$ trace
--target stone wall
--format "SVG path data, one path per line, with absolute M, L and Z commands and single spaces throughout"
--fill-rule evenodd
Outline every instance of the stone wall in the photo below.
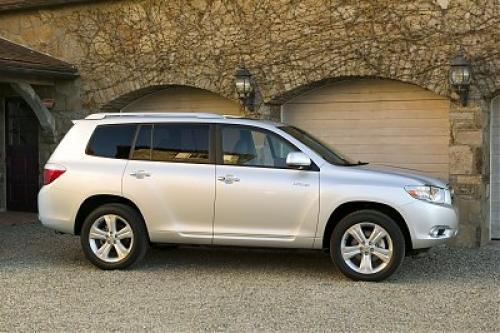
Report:
M 147 92 L 172 84 L 187 85 L 209 90 L 231 99 L 236 99 L 233 87 L 233 72 L 243 62 L 255 78 L 263 104 L 260 109 L 261 117 L 276 117 L 280 104 L 322 82 L 350 77 L 376 77 L 393 79 L 415 84 L 450 98 L 451 114 L 450 174 L 461 206 L 461 235 L 457 242 L 463 245 L 477 245 L 480 238 L 485 239 L 488 178 L 488 104 L 500 87 L 499 5 L 496 0 L 347 1 L 339 0 L 238 0 L 232 1 L 210 0 L 172 1 L 152 0 L 124 0 L 4 13 L 0 13 L 0 35 L 9 39 L 77 65 L 81 74 L 81 99 L 84 112 L 93 112 L 101 109 L 114 110 Z M 449 63 L 461 45 L 474 68 L 471 98 L 468 107 L 460 107 L 447 82 Z
M 7 177 L 6 170 L 6 163 L 5 140 L 6 136 L 2 135 L 0 138 L 0 211 L 5 211 L 6 207 L 6 181 Z M 0 94 L 0 133 L 5 133 L 5 128 L 6 130 L 5 123 L 5 97 Z M 5 89 L 6 85 L 4 84 L 0 84 L 0 90 Z
M 462 245 L 474 245 L 489 240 L 489 218 L 486 192 L 489 181 L 489 166 L 487 162 L 489 158 L 489 135 L 485 135 L 485 132 L 489 133 L 488 128 L 488 119 L 485 115 L 488 108 L 487 103 L 476 97 L 465 107 L 455 102 L 450 103 L 450 127 L 451 131 L 450 146 L 450 181 L 454 187 L 457 204 L 460 210 L 460 232 L 455 242 Z
M 468 56 L 476 66 L 476 82 L 482 95 L 489 96 L 499 85 L 498 27 L 500 23 L 496 1 L 401 1 L 354 2 L 331 0 L 280 1 L 272 0 L 232 1 L 198 0 L 177 2 L 156 0 L 123 0 L 36 10 L 29 10 L 0 14 L 0 35 L 76 64 L 83 76 L 85 105 L 89 110 L 96 110 L 122 95 L 139 89 L 156 85 L 185 84 L 213 91 L 234 99 L 232 81 L 235 68 L 243 61 L 255 77 L 264 101 L 282 101 L 290 91 L 321 80 L 349 76 L 376 76 L 414 83 L 443 95 L 448 95 L 447 73 L 449 60 L 454 56 L 460 45 L 464 46 Z

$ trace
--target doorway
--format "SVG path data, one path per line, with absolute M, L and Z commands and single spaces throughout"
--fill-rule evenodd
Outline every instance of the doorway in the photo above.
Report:
M 39 125 L 34 113 L 22 98 L 9 98 L 5 100 L 5 116 L 6 174 L 6 198 L 7 210 L 18 211 L 36 212 L 37 208 L 37 195 L 39 188 L 39 158 L 38 145 Z

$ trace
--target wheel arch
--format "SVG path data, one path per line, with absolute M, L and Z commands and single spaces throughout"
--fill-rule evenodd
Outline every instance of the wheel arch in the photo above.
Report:
M 77 213 L 75 218 L 74 233 L 76 235 L 80 235 L 81 230 L 86 217 L 94 210 L 100 206 L 105 204 L 118 203 L 126 205 L 136 210 L 142 218 L 144 222 L 147 231 L 147 226 L 145 222 L 144 216 L 138 207 L 130 200 L 124 197 L 118 195 L 106 194 L 99 194 L 88 197 L 80 206 Z
M 336 225 L 347 215 L 356 211 L 369 209 L 378 211 L 385 214 L 394 220 L 400 228 L 403 234 L 405 241 L 405 247 L 408 253 L 413 248 L 410 231 L 402 215 L 393 207 L 383 203 L 367 201 L 353 201 L 351 202 L 347 202 L 340 205 L 332 212 L 325 227 L 323 235 L 322 248 L 327 250 L 330 246 L 330 237 Z

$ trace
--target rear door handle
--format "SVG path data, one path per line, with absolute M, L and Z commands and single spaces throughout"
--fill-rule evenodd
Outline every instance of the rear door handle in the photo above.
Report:
M 225 176 L 218 176 L 217 179 L 219 181 L 221 181 L 227 184 L 231 184 L 235 182 L 239 182 L 241 180 L 233 175 L 227 175 Z
M 132 176 L 138 179 L 142 179 L 146 177 L 150 177 L 151 175 L 150 173 L 144 170 L 137 170 L 131 173 L 130 172 L 130 176 Z

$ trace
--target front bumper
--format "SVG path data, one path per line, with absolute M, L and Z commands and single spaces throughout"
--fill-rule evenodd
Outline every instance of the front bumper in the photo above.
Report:
M 402 206 L 403 214 L 411 235 L 413 249 L 427 248 L 448 242 L 452 238 L 456 236 L 458 232 L 458 212 L 456 207 L 449 205 L 438 205 L 418 200 Z

